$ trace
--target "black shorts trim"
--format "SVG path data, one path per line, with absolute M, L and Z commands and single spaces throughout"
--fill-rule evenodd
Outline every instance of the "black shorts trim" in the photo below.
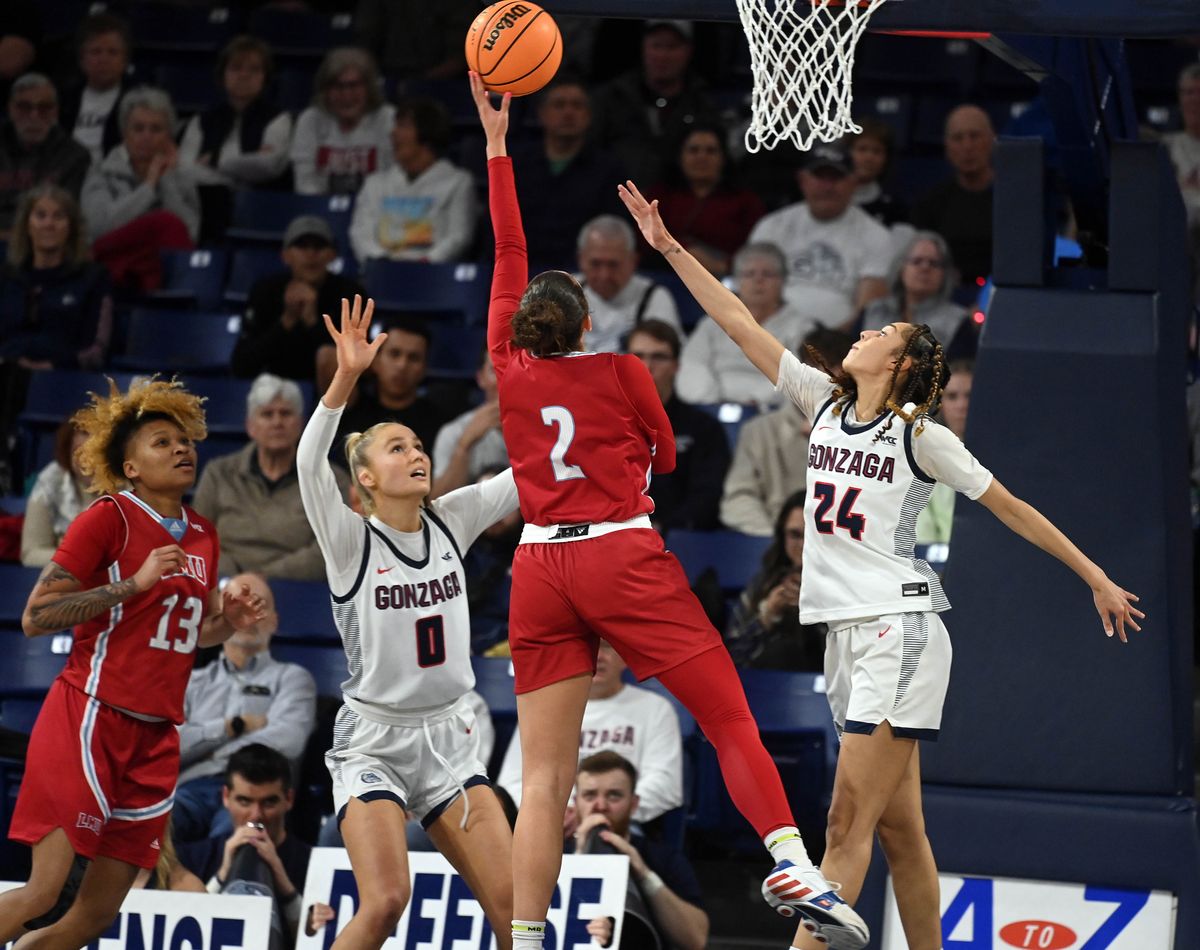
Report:
M 378 801 L 392 801 L 404 811 L 407 807 L 405 803 L 396 793 L 389 790 L 382 789 L 351 797 L 366 803 Z M 338 811 L 337 818 L 339 831 L 348 806 L 348 802 Z
M 926 729 L 903 727 L 898 727 L 893 724 L 892 729 L 894 735 L 899 738 L 927 741 L 937 741 L 939 734 L 939 729 Z M 847 720 L 840 730 L 844 733 L 871 735 L 879 724 L 852 720 Z
M 453 803 L 462 794 L 456 791 L 454 794 L 430 810 L 421 821 L 422 827 L 427 830 Z M 485 776 L 475 775 L 467 779 L 463 784 L 464 788 L 469 788 L 482 785 L 491 788 L 493 783 Z

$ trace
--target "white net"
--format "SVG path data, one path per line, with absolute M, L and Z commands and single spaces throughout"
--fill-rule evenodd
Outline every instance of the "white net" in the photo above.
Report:
M 851 76 L 856 45 L 866 28 L 870 16 L 885 0 L 834 2 L 827 0 L 737 0 L 739 13 L 750 47 L 753 79 L 752 118 L 746 133 L 746 150 L 771 149 L 788 139 L 800 150 L 808 150 L 815 141 L 835 141 L 850 132 L 862 131 L 853 123 Z

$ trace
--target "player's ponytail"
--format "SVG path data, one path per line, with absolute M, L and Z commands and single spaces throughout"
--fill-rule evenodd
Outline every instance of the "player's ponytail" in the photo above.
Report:
M 515 346 L 529 351 L 536 356 L 548 356 L 566 353 L 581 348 L 582 326 L 588 312 L 588 306 L 581 287 L 572 276 L 562 271 L 548 271 L 535 276 L 530 282 L 512 319 L 512 341 Z
M 358 473 L 368 467 L 367 452 L 378 429 L 389 424 L 385 422 L 374 425 L 362 432 L 356 432 L 348 434 L 345 441 L 345 453 L 353 485 L 359 496 L 364 511 L 367 516 L 373 515 L 377 509 L 371 491 L 362 484 Z
M 891 395 L 886 401 L 886 408 L 907 423 L 935 414 L 940 407 L 941 395 L 949 375 L 942 346 L 927 324 L 919 324 L 910 332 L 893 368 L 890 390 Z M 876 434 L 875 441 L 879 440 L 891 425 L 890 419 Z M 901 375 L 901 368 L 906 358 L 911 358 L 911 366 L 906 374 Z M 913 433 L 918 436 L 923 430 L 923 422 Z M 911 411 L 904 408 L 910 404 L 915 404 Z

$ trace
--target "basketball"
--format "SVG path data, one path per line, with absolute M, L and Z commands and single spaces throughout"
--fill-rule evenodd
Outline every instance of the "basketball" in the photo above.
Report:
M 524 96 L 540 90 L 556 73 L 562 59 L 562 40 L 557 26 L 551 16 L 538 5 L 522 0 L 502 0 L 487 7 L 475 19 L 467 33 L 465 51 L 469 69 L 478 73 L 489 91 Z

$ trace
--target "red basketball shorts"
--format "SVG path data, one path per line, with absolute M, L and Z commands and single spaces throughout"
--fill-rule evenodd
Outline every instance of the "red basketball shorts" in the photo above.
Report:
M 599 638 L 610 642 L 640 680 L 653 677 L 723 643 L 691 590 L 678 560 L 665 551 L 661 537 L 649 528 L 631 528 L 575 541 L 520 544 L 514 557 L 510 614 L 510 641 L 517 693 L 527 692 L 580 674 L 594 672 Z
M 58 679 L 53 683 L 32 732 L 25 771 L 9 831 L 10 839 L 32 845 L 56 828 L 63 828 L 77 853 L 86 857 L 107 856 L 140 867 L 153 868 L 159 859 L 159 841 L 168 820 L 179 773 L 179 745 L 177 729 L 172 722 L 145 722 L 120 712 Z

